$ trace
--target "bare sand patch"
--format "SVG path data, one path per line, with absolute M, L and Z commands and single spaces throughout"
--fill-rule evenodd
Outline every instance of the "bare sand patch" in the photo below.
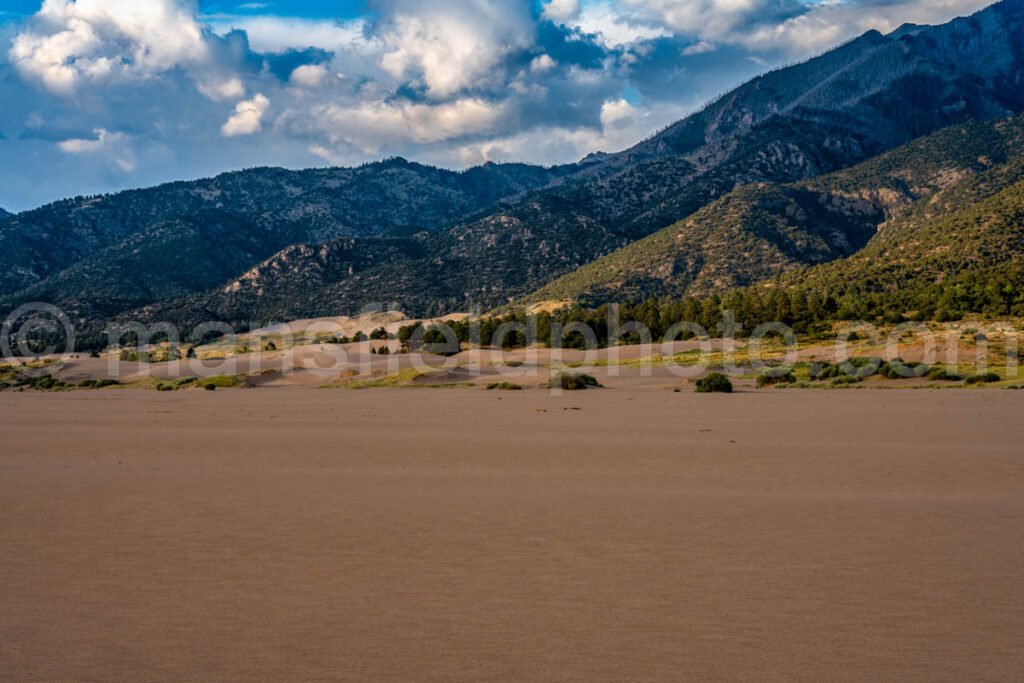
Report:
M 6 680 L 939 680 L 1014 680 L 1024 671 L 1024 544 L 1024 394 L 1017 392 L 773 392 L 710 396 L 615 389 L 556 397 L 544 392 L 309 390 L 159 393 L 136 391 L 0 394 L 0 668 Z

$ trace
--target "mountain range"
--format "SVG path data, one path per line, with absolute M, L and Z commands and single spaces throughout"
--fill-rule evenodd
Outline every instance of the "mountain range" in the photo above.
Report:
M 596 303 L 649 296 L 701 296 L 764 282 L 785 285 L 787 276 L 838 288 L 885 259 L 904 268 L 882 289 L 917 273 L 932 283 L 950 268 L 991 267 L 948 242 L 986 246 L 970 240 L 965 222 L 1003 210 L 1014 216 L 1023 123 L 1014 113 L 1024 112 L 1024 0 L 1006 0 L 972 16 L 935 27 L 905 26 L 888 35 L 873 31 L 814 59 L 760 76 L 632 148 L 556 168 L 494 163 L 457 173 L 394 159 L 357 168 L 297 171 L 254 169 L 203 180 L 103 196 L 73 198 L 15 216 L 0 215 L 0 313 L 29 300 L 52 301 L 88 326 L 122 318 L 190 324 L 213 319 L 235 323 L 354 313 L 371 304 L 391 304 L 417 316 L 551 299 Z M 927 242 L 938 240 L 958 261 L 935 257 Z M 1015 227 L 1008 218 L 1000 234 Z

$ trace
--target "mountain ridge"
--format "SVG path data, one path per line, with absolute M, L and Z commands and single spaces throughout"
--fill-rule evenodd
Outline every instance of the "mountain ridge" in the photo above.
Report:
M 760 76 L 628 150 L 550 169 L 518 165 L 480 167 L 460 174 L 394 160 L 355 169 L 323 169 L 300 172 L 263 169 L 173 185 L 172 192 L 129 195 L 107 223 L 87 221 L 108 198 L 70 200 L 42 215 L 27 212 L 0 224 L 0 307 L 10 307 L 30 296 L 75 308 L 85 320 L 120 316 L 188 323 L 207 315 L 228 322 L 357 312 L 370 303 L 392 302 L 413 314 L 444 313 L 474 305 L 493 307 L 509 304 L 561 277 L 692 216 L 744 186 L 777 187 L 807 181 L 859 164 L 937 130 L 1024 110 L 1024 54 L 1024 0 L 1005 0 L 981 12 L 940 26 L 898 30 L 886 37 L 875 30 L 813 59 Z M 807 188 L 761 191 L 762 216 L 772 215 L 774 203 L 810 217 L 801 224 L 779 223 L 771 240 L 745 243 L 745 251 L 754 255 L 738 273 L 708 278 L 712 289 L 778 276 L 789 268 L 845 257 L 864 244 L 864 216 L 826 210 L 836 224 L 819 230 Z M 126 253 L 154 253 L 148 263 L 159 270 L 196 271 L 190 282 L 161 276 L 150 290 L 133 285 L 128 272 L 119 288 L 118 267 L 134 262 Z M 241 231 L 237 260 L 224 267 L 195 245 L 228 237 L 231 230 Z M 181 249 L 158 254 L 172 220 L 180 221 Z M 63 238 L 69 249 L 54 258 L 46 248 Z M 706 247 L 724 238 L 713 230 L 699 234 Z M 308 187 L 297 185 L 296 177 L 315 180 Z M 852 207 L 864 198 L 843 198 Z
M 107 195 L 62 200 L 18 215 L 0 224 L 0 293 L 9 295 L 36 284 L 103 249 L 144 231 L 151 223 L 188 217 L 204 211 L 219 210 L 250 221 L 257 230 L 280 232 L 280 247 L 305 240 L 325 241 L 336 237 L 380 235 L 442 228 L 503 199 L 545 184 L 565 170 L 517 164 L 491 164 L 456 173 L 395 158 L 354 168 L 309 169 L 298 171 L 268 167 L 231 172 L 195 181 L 181 181 Z

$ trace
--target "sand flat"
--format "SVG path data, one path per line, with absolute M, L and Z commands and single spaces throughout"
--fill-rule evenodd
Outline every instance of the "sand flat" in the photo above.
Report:
M 161 394 L 135 391 L 0 394 L 0 669 L 5 680 L 780 680 L 1014 680 L 1024 673 L 1024 391 L 780 391 L 718 396 L 613 389 L 554 397 L 539 391 L 502 394 L 472 390 L 260 390 Z

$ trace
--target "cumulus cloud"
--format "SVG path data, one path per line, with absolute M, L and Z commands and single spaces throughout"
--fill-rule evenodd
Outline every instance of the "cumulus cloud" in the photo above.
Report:
M 305 166 L 324 158 L 332 163 L 361 163 L 389 153 L 456 167 L 489 160 L 565 163 L 597 150 L 620 150 L 693 110 L 700 103 L 761 70 L 817 52 L 873 27 L 886 32 L 905 22 L 939 23 L 981 8 L 991 0 L 431 0 L 368 0 L 365 16 L 340 20 L 275 16 L 285 3 L 245 8 L 244 15 L 201 14 L 197 0 L 40 0 L 40 11 L 28 18 L 0 20 L 0 36 L 10 46 L 0 51 L 0 77 L 0 93 L 0 204 L 20 208 L 41 199 L 215 173 L 233 168 L 267 164 Z M 42 170 L 29 180 L 19 171 L 24 158 L 37 159 Z M 263 134 L 266 145 L 227 144 L 224 139 Z
M 623 150 L 685 115 L 685 107 L 667 104 L 644 107 L 635 106 L 623 99 L 612 99 L 600 104 L 600 116 L 597 125 L 575 127 L 552 125 L 545 125 L 511 135 L 497 136 L 486 140 L 462 144 L 450 150 L 442 150 L 433 157 L 436 163 L 465 166 L 482 164 L 488 162 L 509 162 L 530 158 L 539 163 L 556 164 L 579 159 L 597 151 L 614 152 Z
M 123 133 L 113 132 L 100 128 L 94 130 L 95 138 L 77 138 L 65 140 L 58 143 L 58 148 L 66 154 L 79 155 L 100 155 L 106 158 L 123 172 L 132 172 L 136 166 L 134 155 L 130 148 L 131 137 Z
M 207 49 L 202 30 L 186 3 L 176 0 L 45 0 L 40 10 L 33 18 L 28 28 L 15 37 L 8 55 L 11 62 L 23 76 L 37 80 L 54 93 L 70 95 L 84 82 L 100 82 L 153 77 L 175 67 L 192 65 L 206 60 Z
M 728 43 L 765 51 L 778 51 L 793 56 L 804 56 L 827 48 L 874 28 L 884 33 L 894 30 L 904 23 L 941 23 L 960 15 L 970 14 L 991 4 L 993 0 L 820 0 L 813 2 L 802 0 L 621 0 L 620 4 L 608 2 L 600 24 L 657 25 L 675 34 L 697 39 L 697 44 Z
M 574 18 L 579 14 L 580 8 L 580 4 L 579 0 L 548 0 L 543 7 L 543 16 L 548 19 L 556 23 L 565 23 Z
M 262 94 L 257 94 L 252 99 L 238 103 L 233 114 L 221 128 L 222 135 L 226 137 L 248 136 L 259 132 L 262 128 L 262 121 L 271 103 L 269 99 Z
M 395 12 L 385 25 L 381 38 L 387 47 L 379 65 L 395 78 L 411 77 L 421 79 L 428 96 L 438 99 L 447 98 L 463 90 L 473 88 L 494 75 L 504 58 L 532 45 L 534 28 L 527 4 L 505 0 L 475 0 L 469 3 L 458 0 L 441 0 L 427 4 L 409 0 L 394 3 Z
M 306 88 L 317 88 L 323 85 L 327 81 L 330 76 L 330 72 L 327 67 L 322 64 L 310 64 L 300 66 L 293 70 L 289 79 L 290 83 L 296 86 Z
M 626 0 L 626 7 L 635 11 L 640 15 L 655 20 L 678 33 L 713 38 L 731 35 L 749 22 L 756 21 L 770 21 L 787 12 L 795 11 L 800 4 L 800 0 Z
M 204 81 L 200 81 L 197 85 L 199 92 L 210 100 L 217 101 L 236 100 L 245 96 L 245 87 L 242 81 L 236 77 L 230 77 L 222 80 L 216 79 L 209 79 Z
M 368 46 L 370 41 L 365 38 L 366 22 L 360 19 L 348 21 L 330 21 L 300 18 L 271 16 L 242 16 L 218 15 L 210 18 L 209 24 L 221 34 L 234 30 L 244 31 L 253 50 L 265 53 L 279 53 L 301 48 L 317 48 L 330 51 L 342 49 L 356 49 Z
M 317 108 L 309 115 L 292 112 L 293 118 L 288 123 L 294 132 L 324 137 L 330 146 L 316 145 L 318 157 L 333 158 L 348 149 L 355 149 L 367 154 L 375 154 L 384 148 L 404 143 L 429 144 L 495 132 L 508 111 L 505 103 L 494 103 L 478 98 L 464 98 L 442 104 L 372 102 L 349 106 L 329 104 Z M 340 145 L 346 149 L 324 152 Z
M 789 54 L 799 56 L 821 51 L 872 29 L 888 33 L 907 23 L 931 24 L 945 22 L 959 15 L 968 15 L 991 4 L 991 0 L 907 0 L 900 2 L 822 3 L 804 12 L 776 23 L 762 23 L 753 27 L 736 40 L 753 49 L 766 50 L 779 50 Z
M 532 59 L 530 68 L 532 73 L 544 73 L 553 69 L 557 66 L 557 62 L 549 55 L 545 54 Z
M 672 35 L 672 30 L 661 23 L 641 13 L 632 11 L 610 1 L 590 3 L 567 24 L 584 33 L 596 36 L 602 44 L 609 48 L 620 48 Z

